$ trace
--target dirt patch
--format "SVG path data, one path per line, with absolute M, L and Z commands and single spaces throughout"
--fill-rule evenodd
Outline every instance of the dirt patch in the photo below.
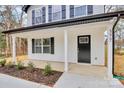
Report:
M 124 55 L 119 55 L 115 54 L 114 58 L 115 57 L 114 71 L 114 74 L 120 76 L 124 76 Z
M 15 66 L 11 68 L 4 66 L 6 67 L 0 67 L 0 73 L 6 74 L 17 77 L 31 81 L 44 84 L 45 85 L 49 85 L 47 86 L 53 87 L 53 86 L 62 74 L 62 72 L 54 71 L 53 71 L 51 75 L 47 76 L 46 77 L 43 73 L 43 69 L 36 68 L 35 67 L 33 71 L 31 71 L 26 67 L 21 70 L 17 70 Z

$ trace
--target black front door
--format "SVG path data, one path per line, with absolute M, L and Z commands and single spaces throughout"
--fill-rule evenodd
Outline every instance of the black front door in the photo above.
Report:
M 90 39 L 90 35 L 85 35 L 83 36 L 78 36 L 78 62 L 81 63 L 90 63 L 90 43 L 91 43 Z

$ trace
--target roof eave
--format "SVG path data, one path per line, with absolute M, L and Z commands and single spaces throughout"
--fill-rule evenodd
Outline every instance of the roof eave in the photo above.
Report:
M 52 27 L 56 27 L 60 26 L 58 27 L 62 26 L 60 27 L 65 26 L 79 24 L 84 24 L 92 22 L 104 21 L 109 20 L 114 17 L 115 17 L 119 16 L 117 15 L 120 14 L 120 16 L 124 16 L 124 11 L 117 11 L 119 12 L 106 13 L 100 14 L 89 16 L 77 18 L 65 20 L 61 21 L 48 23 L 37 25 L 25 27 L 14 29 L 6 31 L 4 31 L 2 32 L 6 34 L 9 33 L 16 33 L 23 30 L 23 31 L 25 30 L 28 31 L 26 30 L 43 29 Z

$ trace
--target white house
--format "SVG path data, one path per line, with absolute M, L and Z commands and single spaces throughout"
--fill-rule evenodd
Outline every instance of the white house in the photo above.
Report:
M 65 66 L 65 71 L 68 71 L 68 63 L 83 64 L 83 63 L 93 65 L 99 65 L 104 66 L 104 36 L 104 32 L 108 30 L 109 37 L 108 44 L 108 59 L 108 73 L 109 77 L 112 77 L 113 54 L 112 43 L 112 30 L 113 32 L 115 26 L 118 21 L 119 17 L 124 15 L 124 11 L 117 12 L 105 13 L 105 9 L 103 5 L 72 5 L 49 5 L 33 6 L 27 5 L 23 7 L 23 12 L 24 10 L 27 14 L 28 18 L 27 22 L 28 26 L 26 27 L 19 28 L 6 31 L 2 33 L 9 34 L 12 36 L 13 44 L 13 62 L 17 61 L 16 60 L 16 46 L 15 41 L 16 37 L 27 38 L 28 42 L 28 59 L 39 60 L 53 61 L 60 62 L 64 62 Z

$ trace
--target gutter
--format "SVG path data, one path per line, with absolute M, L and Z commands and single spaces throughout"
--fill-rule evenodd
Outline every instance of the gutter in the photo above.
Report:
M 115 54 L 114 49 L 115 44 L 114 41 L 114 37 L 115 39 L 114 34 L 115 28 L 120 19 L 120 14 L 118 14 L 117 19 L 112 28 L 112 42 L 113 48 L 112 46 L 113 50 L 113 51 L 112 55 L 113 53 L 112 59 L 112 63 L 113 61 L 112 66 L 112 73 L 114 76 L 114 63 L 115 65 L 114 58 L 114 52 Z

